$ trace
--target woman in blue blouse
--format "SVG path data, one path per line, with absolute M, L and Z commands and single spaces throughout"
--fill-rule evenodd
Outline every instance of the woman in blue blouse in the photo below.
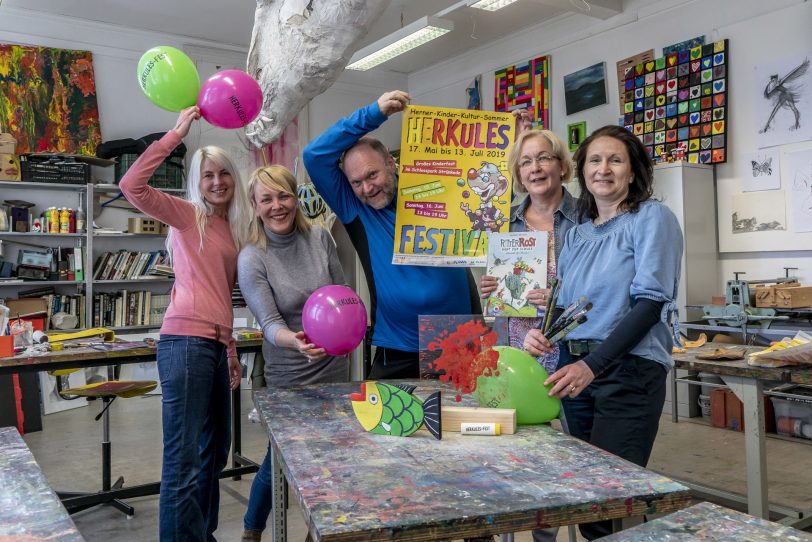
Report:
M 595 131 L 582 143 L 575 155 L 577 176 L 581 192 L 578 202 L 579 217 L 588 220 L 568 231 L 558 265 L 558 275 L 562 283 L 557 305 L 558 312 L 583 295 L 593 303 L 587 322 L 574 329 L 561 344 L 558 369 L 546 383 L 554 385 L 551 392 L 561 398 L 570 434 L 642 466 L 648 463 L 665 397 L 665 377 L 672 366 L 672 333 L 668 321 L 675 308 L 683 245 L 683 238 L 677 219 L 667 207 L 653 199 L 653 172 L 651 160 L 639 139 L 622 127 L 606 126 Z M 549 352 L 554 346 L 537 330 L 530 330 L 523 345 L 533 356 Z M 611 533 L 610 521 L 580 525 L 582 535 L 589 541 Z
M 554 133 L 548 130 L 528 129 L 529 117 L 525 109 L 516 114 L 518 119 L 517 126 L 521 131 L 508 156 L 509 170 L 513 179 L 514 194 L 526 196 L 511 211 L 510 232 L 548 231 L 547 258 L 548 281 L 556 276 L 558 259 L 561 253 L 566 233 L 577 224 L 576 201 L 563 185 L 572 178 L 571 158 L 565 143 Z M 516 317 L 508 320 L 509 342 L 511 346 L 521 347 L 528 331 L 540 324 L 541 318 Z M 550 374 L 555 371 L 559 357 L 558 349 L 554 348 L 538 357 L 538 361 Z M 528 302 L 543 308 L 547 306 L 550 289 L 533 289 L 528 294 Z M 556 540 L 558 527 L 545 529 L 536 529 L 532 532 L 533 542 L 547 542 Z M 483 298 L 488 297 L 497 287 L 497 278 L 485 274 L 479 282 Z

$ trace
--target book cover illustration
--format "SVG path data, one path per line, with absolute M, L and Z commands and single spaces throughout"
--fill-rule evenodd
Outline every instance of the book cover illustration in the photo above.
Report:
M 487 274 L 497 278 L 497 288 L 486 300 L 484 315 L 491 316 L 536 317 L 544 313 L 535 306 L 527 301 L 527 295 L 533 289 L 547 288 L 547 258 L 548 232 L 512 232 L 490 234 L 488 239 Z

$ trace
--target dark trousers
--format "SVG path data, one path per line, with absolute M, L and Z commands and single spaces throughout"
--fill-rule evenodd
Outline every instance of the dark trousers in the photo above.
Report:
M 564 398 L 562 403 L 570 434 L 645 468 L 649 459 L 657 432 L 666 392 L 666 370 L 659 363 L 633 355 L 627 354 L 599 376 L 576 398 Z M 588 541 L 612 534 L 611 520 L 579 525 L 580 532 Z M 578 360 L 562 349 L 558 368 Z
M 373 360 L 371 371 L 367 378 L 371 380 L 402 379 L 417 379 L 420 377 L 419 372 L 418 352 L 409 352 L 383 347 L 377 347 Z

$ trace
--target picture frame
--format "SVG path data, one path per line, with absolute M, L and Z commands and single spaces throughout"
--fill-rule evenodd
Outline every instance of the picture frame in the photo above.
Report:
M 605 62 L 601 62 L 564 76 L 564 87 L 566 114 L 569 115 L 608 103 L 608 95 L 606 85 L 606 71 Z
M 568 124 L 567 129 L 567 136 L 568 150 L 573 153 L 579 147 L 581 143 L 586 137 L 587 128 L 586 127 L 586 120 L 581 122 Z

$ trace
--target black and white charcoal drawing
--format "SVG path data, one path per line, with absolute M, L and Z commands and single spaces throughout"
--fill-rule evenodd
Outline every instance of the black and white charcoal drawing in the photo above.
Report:
M 759 148 L 767 147 L 812 139 L 812 70 L 810 70 L 810 54 L 806 56 L 780 60 L 769 64 L 757 66 L 755 81 L 757 124 L 758 132 L 757 136 Z

